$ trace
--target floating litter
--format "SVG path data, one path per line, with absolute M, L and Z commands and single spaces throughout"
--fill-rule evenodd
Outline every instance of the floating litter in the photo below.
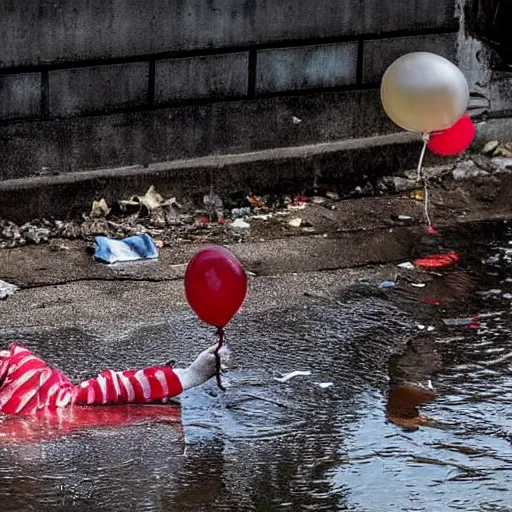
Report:
M 332 382 L 326 382 L 322 383 L 317 383 L 320 388 L 325 389 L 326 389 L 334 385 L 334 383 Z
M 311 375 L 311 371 L 294 371 L 290 373 L 285 375 L 284 376 L 280 378 L 274 378 L 277 382 L 284 383 L 285 383 L 294 378 L 298 376 L 309 376 Z

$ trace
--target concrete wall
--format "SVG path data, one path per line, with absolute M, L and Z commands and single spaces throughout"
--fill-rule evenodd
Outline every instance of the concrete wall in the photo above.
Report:
M 435 51 L 457 62 L 458 24 L 455 0 L 82 0 L 3 0 L 0 9 L 0 179 L 123 165 L 139 164 L 213 154 L 234 153 L 387 133 L 398 129 L 388 121 L 380 106 L 378 86 L 383 71 L 398 55 L 415 50 Z

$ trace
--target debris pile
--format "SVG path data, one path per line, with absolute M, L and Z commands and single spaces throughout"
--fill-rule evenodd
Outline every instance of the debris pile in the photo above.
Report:
M 250 240 L 264 240 L 299 235 L 323 235 L 322 218 L 327 220 L 334 210 L 341 211 L 343 199 L 356 199 L 399 194 L 417 203 L 424 203 L 426 198 L 415 168 L 400 175 L 380 177 L 361 176 L 357 186 L 347 186 L 343 192 L 337 187 L 305 191 L 309 194 L 288 195 L 280 194 L 260 196 L 251 193 L 221 197 L 212 190 L 200 199 L 182 201 L 174 197 L 164 198 L 152 185 L 144 195 L 118 199 L 114 201 L 99 197 L 91 206 L 90 211 L 70 220 L 39 219 L 20 225 L 0 218 L 0 248 L 11 248 L 29 244 L 49 243 L 53 239 L 70 240 L 79 239 L 91 242 L 98 236 L 120 239 L 146 234 L 168 246 L 177 242 L 209 242 L 229 244 Z M 489 177 L 488 183 L 492 183 L 497 174 L 512 173 L 512 144 L 492 141 L 485 145 L 479 154 L 468 154 L 451 165 L 422 169 L 430 187 L 446 190 L 456 190 L 464 180 L 473 180 L 479 186 L 482 179 Z M 392 212 L 391 221 L 410 225 L 422 221 L 413 208 L 408 210 Z M 486 187 L 479 187 L 480 199 L 492 199 L 494 192 L 490 188 L 486 198 Z M 339 225 L 335 232 L 349 230 L 351 226 Z M 316 216 L 308 215 L 314 208 L 323 212 Z M 435 207 L 443 206 L 442 201 L 438 201 Z M 65 245 L 55 244 L 65 250 Z M 323 210 L 331 210 L 330 215 Z
M 52 239 L 81 239 L 91 242 L 98 236 L 120 239 L 137 235 L 146 234 L 166 245 L 179 241 L 192 241 L 230 243 L 242 241 L 250 235 L 263 236 L 266 230 L 297 234 L 306 234 L 314 232 L 313 228 L 297 216 L 298 211 L 305 209 L 308 204 L 322 205 L 328 208 L 334 208 L 334 203 L 340 196 L 329 191 L 324 197 L 316 196 L 310 199 L 302 195 L 294 196 L 289 195 L 260 197 L 250 194 L 245 197 L 233 197 L 223 200 L 213 192 L 203 197 L 202 208 L 197 208 L 191 203 L 181 204 L 175 197 L 165 199 L 152 187 L 142 196 L 136 196 L 110 203 L 103 198 L 93 202 L 90 212 L 72 220 L 39 219 L 20 226 L 12 222 L 0 219 L 0 248 L 11 248 L 29 244 L 47 243 Z

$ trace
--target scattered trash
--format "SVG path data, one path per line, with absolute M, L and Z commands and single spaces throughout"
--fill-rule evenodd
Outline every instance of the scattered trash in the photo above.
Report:
M 410 262 L 405 262 L 397 265 L 400 268 L 407 270 L 414 270 L 415 268 L 415 266 Z
M 405 215 L 392 215 L 391 218 L 394 221 L 409 221 L 413 219 L 411 216 Z
M 46 229 L 40 229 L 30 228 L 24 232 L 24 237 L 27 242 L 35 244 L 39 244 L 42 242 L 48 242 L 50 234 L 50 230 Z M 21 227 L 20 231 L 22 231 L 24 226 Z
M 102 200 L 97 201 L 93 201 L 92 207 L 91 209 L 90 216 L 93 218 L 98 218 L 107 217 L 111 210 L 108 206 L 104 198 L 100 199 Z
M 298 124 L 302 123 L 302 120 L 299 118 L 295 116 L 292 116 L 292 121 L 294 125 L 298 125 Z
M 338 193 L 330 191 L 329 191 L 327 192 L 326 193 L 326 197 L 334 201 L 336 201 L 340 200 L 340 197 Z
M 496 140 L 487 142 L 481 152 L 484 155 L 492 157 L 498 157 L 512 158 L 512 142 L 500 143 L 499 141 Z
M 219 196 L 215 194 L 211 193 L 203 196 L 203 203 L 210 218 L 213 219 L 221 217 L 222 219 L 224 208 L 223 203 Z
M 423 288 L 427 285 L 424 283 L 410 283 L 411 286 L 417 288 Z
M 306 207 L 306 203 L 300 203 L 296 204 L 292 203 L 290 204 L 288 204 L 287 207 L 290 210 L 304 210 Z
M 22 226 L 0 219 L 0 248 L 11 248 L 29 244 L 45 243 L 52 239 L 84 239 L 91 242 L 97 235 L 120 240 L 124 238 L 145 233 L 155 240 L 162 240 L 167 246 L 177 241 L 197 243 L 217 241 L 224 243 L 236 243 L 256 233 L 260 236 L 259 229 L 262 221 L 269 221 L 270 239 L 282 234 L 282 228 L 277 221 L 283 215 L 283 223 L 297 228 L 296 234 L 309 234 L 321 236 L 332 228 L 322 220 L 312 226 L 294 217 L 302 217 L 302 211 L 310 204 L 324 206 L 314 210 L 321 218 L 325 213 L 323 209 L 335 209 L 340 206 L 333 202 L 358 194 L 373 195 L 394 189 L 412 191 L 416 200 L 424 201 L 422 186 L 417 179 L 417 170 L 413 169 L 399 177 L 391 176 L 378 181 L 387 185 L 381 190 L 376 182 L 367 190 L 369 178 L 362 176 L 359 187 L 352 186 L 341 191 L 334 187 L 327 191 L 321 186 L 311 196 L 299 195 L 265 194 L 260 197 L 251 191 L 223 197 L 212 193 L 199 197 L 203 204 L 197 205 L 191 199 L 184 201 L 182 206 L 173 198 L 162 197 L 152 185 L 146 193 L 114 201 L 107 198 L 100 198 L 92 204 L 91 209 L 79 217 L 64 221 L 42 219 L 29 222 Z M 512 151 L 512 144 L 502 144 L 496 141 L 487 146 L 485 152 L 500 162 L 495 164 L 486 156 L 472 155 L 472 161 L 461 160 L 456 165 L 464 170 L 488 171 L 494 173 L 494 169 L 512 165 L 512 157 L 506 157 L 506 151 Z M 389 211 L 396 213 L 390 217 L 400 223 L 416 223 L 419 219 L 415 210 L 418 205 L 408 204 L 410 208 L 395 207 Z M 447 188 L 454 187 L 452 178 L 453 164 L 440 171 L 433 168 L 432 182 L 448 178 Z M 432 234 L 438 233 L 430 226 L 427 231 Z M 445 196 L 434 197 L 434 201 L 440 201 Z M 412 264 L 406 264 L 405 268 L 413 269 Z M 430 170 L 424 169 L 425 176 Z M 309 194 L 311 189 L 303 189 Z
M 379 288 L 390 288 L 395 286 L 395 282 L 391 281 L 385 281 L 379 284 Z
M 418 184 L 417 179 L 408 179 L 403 177 L 395 176 L 387 176 L 382 179 L 382 186 L 386 189 L 390 189 L 395 192 L 407 192 L 412 190 L 416 188 Z
M 144 259 L 154 259 L 158 258 L 159 251 L 157 245 L 148 234 L 143 234 L 130 237 L 120 240 L 109 238 L 102 236 L 95 237 L 96 247 L 94 258 L 109 264 L 120 262 L 134 261 Z
M 421 174 L 429 180 L 439 179 L 449 174 L 453 170 L 453 165 L 437 165 L 434 167 L 422 167 Z M 407 179 L 415 181 L 417 186 L 419 181 L 418 176 L 418 170 L 416 166 L 415 168 L 404 171 L 404 175 Z
M 262 207 L 264 203 L 263 202 L 259 197 L 253 195 L 249 195 L 247 198 L 250 203 L 255 207 L 260 208 Z
M 461 256 L 454 252 L 450 252 L 445 254 L 439 254 L 431 255 L 415 260 L 414 263 L 415 266 L 424 269 L 433 269 L 445 267 L 455 263 L 459 261 Z
M 297 228 L 301 226 L 303 221 L 301 218 L 293 218 L 289 220 L 288 224 L 292 227 Z
M 334 383 L 332 382 L 326 382 L 322 383 L 317 383 L 318 386 L 323 389 L 326 389 L 334 385 Z
M 18 286 L 8 283 L 4 281 L 0 280 L 0 300 L 3 300 L 12 295 L 18 290 L 19 290 Z
M 423 202 L 424 200 L 424 190 L 420 189 L 416 190 L 414 190 L 411 194 L 411 198 L 419 202 Z
M 232 228 L 235 229 L 246 229 L 250 228 L 250 224 L 242 219 L 241 218 L 237 218 L 231 225 Z
M 496 157 L 491 160 L 491 164 L 493 165 L 496 172 L 501 172 L 509 170 L 512 166 L 512 158 L 508 157 Z
M 157 193 L 155 188 L 152 184 L 144 196 L 133 196 L 128 200 L 123 200 L 119 201 L 120 207 L 125 211 L 131 208 L 146 208 L 148 212 L 152 212 L 162 207 L 164 203 L 163 197 Z
M 499 141 L 495 140 L 494 141 L 490 141 L 486 143 L 481 152 L 484 155 L 490 155 L 494 154 L 494 152 L 498 147 L 500 145 Z
M 431 332 L 435 330 L 435 327 L 431 326 L 426 326 L 418 323 L 417 328 L 422 331 L 426 330 L 427 332 Z
M 245 217 L 250 215 L 251 213 L 251 208 L 249 207 L 244 207 L 240 208 L 233 208 L 231 211 L 231 218 L 233 219 Z
M 472 160 L 466 160 L 459 163 L 456 169 L 452 170 L 452 175 L 455 180 L 458 181 L 466 179 L 475 178 L 481 176 L 488 176 L 489 172 L 482 169 Z
M 506 294 L 503 294 L 503 298 L 507 300 L 512 300 L 512 294 L 508 293 L 504 293 Z
M 298 376 L 309 376 L 311 375 L 311 371 L 295 371 L 288 374 L 284 375 L 280 378 L 275 378 L 273 379 L 281 383 L 285 383 L 294 378 Z
M 307 197 L 303 195 L 299 195 L 294 198 L 293 203 L 297 205 L 302 204 L 306 204 L 310 202 L 310 199 Z

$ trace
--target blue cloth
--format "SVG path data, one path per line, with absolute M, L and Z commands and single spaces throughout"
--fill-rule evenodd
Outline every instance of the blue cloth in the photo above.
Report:
M 158 259 L 159 251 L 157 246 L 150 236 L 143 234 L 130 237 L 120 240 L 110 238 L 102 236 L 95 237 L 96 247 L 94 258 L 109 264 L 117 262 L 133 261 L 144 259 Z

